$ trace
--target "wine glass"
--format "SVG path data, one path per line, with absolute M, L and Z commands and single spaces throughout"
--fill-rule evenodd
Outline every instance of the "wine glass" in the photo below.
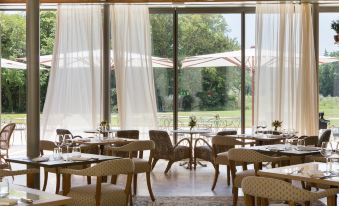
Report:
M 63 139 L 64 139 L 63 135 L 56 135 L 54 142 L 54 143 L 58 148 L 59 150 L 63 145 Z
M 302 151 L 305 146 L 305 140 L 303 139 L 298 139 L 297 144 L 297 150 L 298 150 Z
M 326 159 L 326 172 L 325 170 L 326 174 L 324 175 L 330 175 L 329 164 L 328 160 L 330 156 L 331 156 L 333 152 L 333 148 L 331 143 L 329 142 L 322 142 L 321 146 L 321 150 L 320 151 L 321 155 L 325 157 Z

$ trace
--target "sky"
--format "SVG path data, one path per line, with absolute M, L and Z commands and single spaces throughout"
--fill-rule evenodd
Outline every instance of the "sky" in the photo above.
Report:
M 335 45 L 333 37 L 336 33 L 330 28 L 331 20 L 339 20 L 339 13 L 321 13 L 319 19 L 319 54 L 324 56 L 325 48 L 328 52 L 335 51 L 339 51 L 339 45 Z M 241 31 L 240 24 L 241 18 L 240 14 L 227 14 L 223 15 L 231 30 L 228 36 L 235 38 L 240 42 L 241 36 Z M 246 28 L 245 26 L 246 34 L 246 48 L 250 48 L 250 47 L 255 45 L 255 14 L 247 14 L 245 18 L 246 22 Z

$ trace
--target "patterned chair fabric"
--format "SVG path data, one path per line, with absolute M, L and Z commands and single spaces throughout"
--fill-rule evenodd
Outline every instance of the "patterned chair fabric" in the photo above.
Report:
M 166 131 L 154 130 L 150 130 L 149 133 L 150 140 L 154 141 L 155 145 L 155 148 L 152 155 L 153 160 L 152 163 L 152 167 L 153 169 L 156 163 L 159 159 L 164 159 L 169 161 L 167 167 L 165 171 L 165 173 L 167 173 L 173 163 L 184 159 L 190 158 L 191 152 L 189 147 L 180 145 L 183 141 L 190 141 L 186 138 L 182 139 L 174 146 L 172 144 L 169 136 L 167 132 Z
M 139 138 L 139 130 L 119 130 L 118 132 L 117 130 L 116 136 L 120 138 L 134 139 L 138 140 Z M 115 155 L 115 156 L 124 157 L 124 158 L 129 157 L 129 156 L 128 152 L 118 151 L 117 151 L 113 154 L 112 154 L 112 150 L 111 152 L 110 148 L 107 148 L 107 153 L 110 154 Z M 119 147 L 125 145 L 125 143 L 118 143 L 114 144 L 115 147 Z M 137 157 L 138 156 L 138 152 L 133 152 L 133 157 Z M 141 155 L 140 158 L 142 158 Z
M 255 176 L 258 170 L 262 169 L 262 163 L 265 162 L 271 162 L 273 167 L 275 166 L 273 163 L 279 163 L 280 166 L 283 162 L 285 162 L 289 161 L 289 157 L 285 156 L 275 157 L 265 155 L 253 150 L 242 148 L 233 148 L 228 151 L 228 155 L 231 172 L 232 177 L 233 189 L 232 187 L 233 199 L 233 205 L 235 206 L 237 205 L 238 195 L 238 188 L 240 188 L 242 183 L 242 180 L 246 177 L 251 176 Z M 236 165 L 236 163 L 246 164 L 251 163 L 255 164 L 254 165 L 254 169 L 248 171 L 245 167 L 243 171 L 237 172 Z
M 331 129 L 326 129 L 321 135 L 318 142 L 317 146 L 320 147 L 321 147 L 322 142 L 329 142 L 331 134 Z
M 0 169 L 0 177 L 13 176 L 21 175 L 30 174 L 38 173 L 39 171 L 39 169 L 35 169 L 19 170 L 14 170 Z
M 328 189 L 323 191 L 313 192 L 299 188 L 295 187 L 291 183 L 276 179 L 252 176 L 244 178 L 242 182 L 241 187 L 245 195 L 249 195 L 253 197 L 258 197 L 265 198 L 270 200 L 285 201 L 301 202 L 312 201 L 320 199 L 326 197 L 335 195 L 339 192 L 339 188 Z
M 66 175 L 65 178 L 65 184 L 63 194 L 68 196 L 72 198 L 72 206 L 91 206 L 95 205 L 99 206 L 127 206 L 130 193 L 132 175 L 134 171 L 134 165 L 132 159 L 119 159 L 117 160 L 113 160 L 105 161 L 96 165 L 92 167 L 81 170 L 66 169 L 62 169 L 61 173 Z M 87 185 L 83 186 L 71 187 L 70 179 L 71 180 L 70 175 L 75 175 L 86 176 L 97 176 L 97 185 Z M 115 185 L 106 183 L 101 183 L 102 176 L 120 175 L 118 174 L 127 174 L 128 176 L 127 181 L 125 187 Z

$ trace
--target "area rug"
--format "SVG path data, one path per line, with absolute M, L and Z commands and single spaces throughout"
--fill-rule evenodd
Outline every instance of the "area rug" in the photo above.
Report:
M 156 201 L 152 202 L 149 197 L 139 196 L 137 196 L 134 200 L 134 206 L 231 206 L 233 205 L 232 201 L 232 197 L 219 197 L 221 196 L 213 197 L 200 197 L 196 196 L 188 197 L 156 197 Z M 319 201 L 315 202 L 312 202 L 311 206 L 323 206 L 326 204 L 323 204 Z M 238 201 L 238 206 L 245 206 L 243 200 L 244 199 L 240 197 Z

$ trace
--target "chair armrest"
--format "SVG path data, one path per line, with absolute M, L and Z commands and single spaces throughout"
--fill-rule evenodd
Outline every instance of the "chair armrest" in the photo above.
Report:
M 190 140 L 188 138 L 184 138 L 182 139 L 178 142 L 177 143 L 174 147 L 175 148 L 178 146 L 180 146 L 178 145 L 184 141 L 187 141 L 189 145 L 190 144 L 191 144 Z
M 0 177 L 11 176 L 23 175 L 27 174 L 31 174 L 38 173 L 39 171 L 39 169 L 29 169 L 25 170 L 0 170 Z
M 211 150 L 213 150 L 212 146 L 204 139 L 202 138 L 198 138 L 195 140 L 194 149 L 199 141 L 203 141 Z

